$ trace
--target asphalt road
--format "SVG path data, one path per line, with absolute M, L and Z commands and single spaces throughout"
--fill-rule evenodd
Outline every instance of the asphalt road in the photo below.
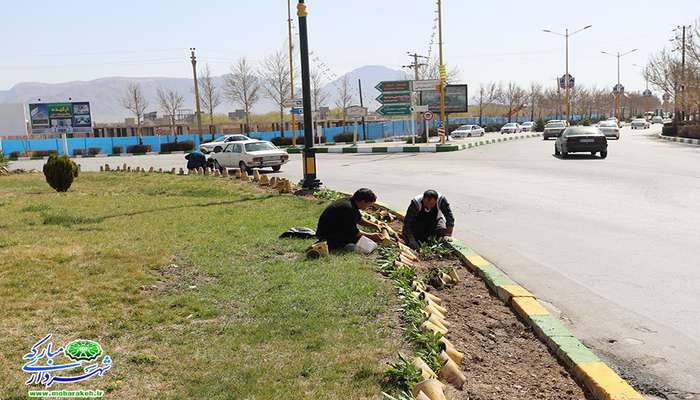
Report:
M 647 131 L 624 130 L 621 141 L 610 141 L 609 156 L 604 160 L 583 156 L 563 160 L 553 156 L 553 141 L 531 139 L 495 144 L 453 153 L 349 154 L 318 155 L 319 177 L 326 186 L 350 192 L 362 186 L 374 189 L 382 201 L 401 209 L 407 206 L 410 198 L 430 187 L 443 192 L 451 202 L 457 222 L 455 235 L 493 262 L 544 301 L 567 322 L 575 334 L 626 377 L 644 388 L 681 398 L 700 391 L 700 207 L 700 149 L 666 142 L 655 138 L 658 128 Z M 183 155 L 108 158 L 110 163 L 159 168 L 184 167 Z M 301 156 L 295 155 L 281 173 L 297 181 L 301 178 Z M 83 170 L 96 170 L 106 159 L 82 159 Z M 41 168 L 42 160 L 13 163 L 14 168 Z

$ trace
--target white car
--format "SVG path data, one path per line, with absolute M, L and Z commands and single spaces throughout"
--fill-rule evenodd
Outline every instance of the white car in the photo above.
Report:
M 227 144 L 223 151 L 212 154 L 207 161 L 217 169 L 230 168 L 239 168 L 243 170 L 249 171 L 253 168 L 258 168 L 271 167 L 274 172 L 279 171 L 282 165 L 289 161 L 289 156 L 287 152 L 278 148 L 270 142 L 250 139 L 249 140 L 236 142 Z
M 659 116 L 653 116 L 651 120 L 652 124 L 663 124 L 664 122 L 664 121 L 663 117 Z
M 520 133 L 522 130 L 519 124 L 515 123 L 506 123 L 500 130 L 500 134 Z
M 213 152 L 220 152 L 225 148 L 228 143 L 242 141 L 251 140 L 250 138 L 244 135 L 237 134 L 233 135 L 227 135 L 214 141 L 200 144 L 200 151 L 206 154 Z
M 450 133 L 451 138 L 460 138 L 478 136 L 484 136 L 485 132 L 484 128 L 483 128 L 478 125 L 462 125 L 455 130 Z
M 601 121 L 597 126 L 600 131 L 608 138 L 614 138 L 619 140 L 620 136 L 620 129 L 615 121 Z
M 631 123 L 631 129 L 646 129 L 650 128 L 650 122 L 643 118 L 636 118 L 638 119 L 633 119 Z
M 531 132 L 534 130 L 535 124 L 534 122 L 530 121 L 529 121 L 521 124 L 521 128 L 523 132 Z

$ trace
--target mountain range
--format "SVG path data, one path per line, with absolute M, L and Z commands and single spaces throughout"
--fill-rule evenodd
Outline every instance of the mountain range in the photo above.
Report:
M 175 90 L 185 98 L 185 109 L 195 109 L 195 98 L 191 79 L 185 78 L 151 77 L 136 78 L 118 77 L 106 77 L 87 81 L 76 81 L 60 83 L 44 83 L 34 82 L 18 83 L 8 90 L 0 90 L 0 103 L 64 102 L 69 101 L 90 101 L 92 108 L 93 120 L 98 123 L 111 122 L 120 122 L 131 115 L 122 107 L 120 99 L 124 96 L 127 85 L 131 82 L 139 83 L 148 102 L 147 112 L 158 111 L 157 90 L 159 88 Z M 364 104 L 372 110 L 379 105 L 374 99 L 379 94 L 374 87 L 379 81 L 403 79 L 407 75 L 402 71 L 376 65 L 370 65 L 355 69 L 326 84 L 323 89 L 329 98 L 325 105 L 334 108 L 340 81 L 347 77 L 351 85 L 355 103 L 359 103 L 357 84 L 359 78 L 362 82 Z M 264 113 L 278 109 L 273 101 L 262 96 L 252 110 L 257 113 Z M 242 107 L 226 101 L 216 109 L 216 113 L 226 113 Z M 223 88 L 223 76 L 214 77 L 215 86 Z

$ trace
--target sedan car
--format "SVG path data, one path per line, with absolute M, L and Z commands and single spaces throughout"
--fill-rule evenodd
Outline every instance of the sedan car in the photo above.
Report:
M 462 125 L 450 133 L 451 138 L 459 138 L 477 136 L 484 136 L 485 132 L 484 128 L 483 128 L 478 125 Z
M 208 162 L 218 169 L 229 168 L 239 168 L 243 170 L 249 171 L 253 168 L 271 167 L 274 172 L 279 171 L 282 165 L 288 162 L 289 157 L 287 153 L 268 141 L 254 140 L 248 140 L 227 144 L 222 152 L 215 153 L 209 157 Z
M 534 122 L 530 121 L 529 121 L 521 124 L 521 128 L 523 132 L 531 132 L 534 130 L 535 124 Z
M 651 123 L 654 124 L 663 124 L 664 122 L 664 121 L 663 117 L 659 116 L 654 116 L 653 118 L 652 116 Z
M 582 152 L 589 152 L 594 157 L 598 152 L 603 159 L 607 157 L 607 139 L 603 133 L 596 127 L 577 126 L 566 128 L 562 135 L 556 139 L 554 147 L 555 155 L 561 155 L 562 158 L 567 158 L 569 153 Z
M 650 122 L 643 118 L 636 118 L 638 119 L 633 119 L 631 122 L 631 129 L 646 129 L 650 128 Z
M 520 133 L 522 130 L 519 124 L 515 123 L 506 123 L 500 130 L 500 134 Z
M 566 129 L 566 125 L 564 121 L 549 121 L 545 126 L 543 134 L 543 139 L 546 140 L 552 137 L 556 138 L 560 136 L 564 131 Z
M 597 126 L 600 131 L 604 134 L 606 138 L 613 138 L 619 140 L 620 136 L 620 129 L 616 122 L 612 121 L 601 121 Z
M 250 140 L 250 138 L 244 135 L 237 134 L 233 135 L 227 135 L 214 141 L 200 144 L 200 151 L 206 154 L 213 152 L 220 152 L 225 148 L 228 143 L 235 142 Z

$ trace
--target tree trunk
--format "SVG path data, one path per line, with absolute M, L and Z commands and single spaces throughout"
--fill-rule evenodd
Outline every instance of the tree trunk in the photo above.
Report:
M 284 130 L 284 108 L 282 107 L 280 107 L 280 135 L 281 137 L 285 137 Z
M 247 103 L 245 106 L 245 115 L 246 127 L 245 125 L 246 134 L 249 134 L 250 132 L 250 126 L 249 113 L 249 109 Z

